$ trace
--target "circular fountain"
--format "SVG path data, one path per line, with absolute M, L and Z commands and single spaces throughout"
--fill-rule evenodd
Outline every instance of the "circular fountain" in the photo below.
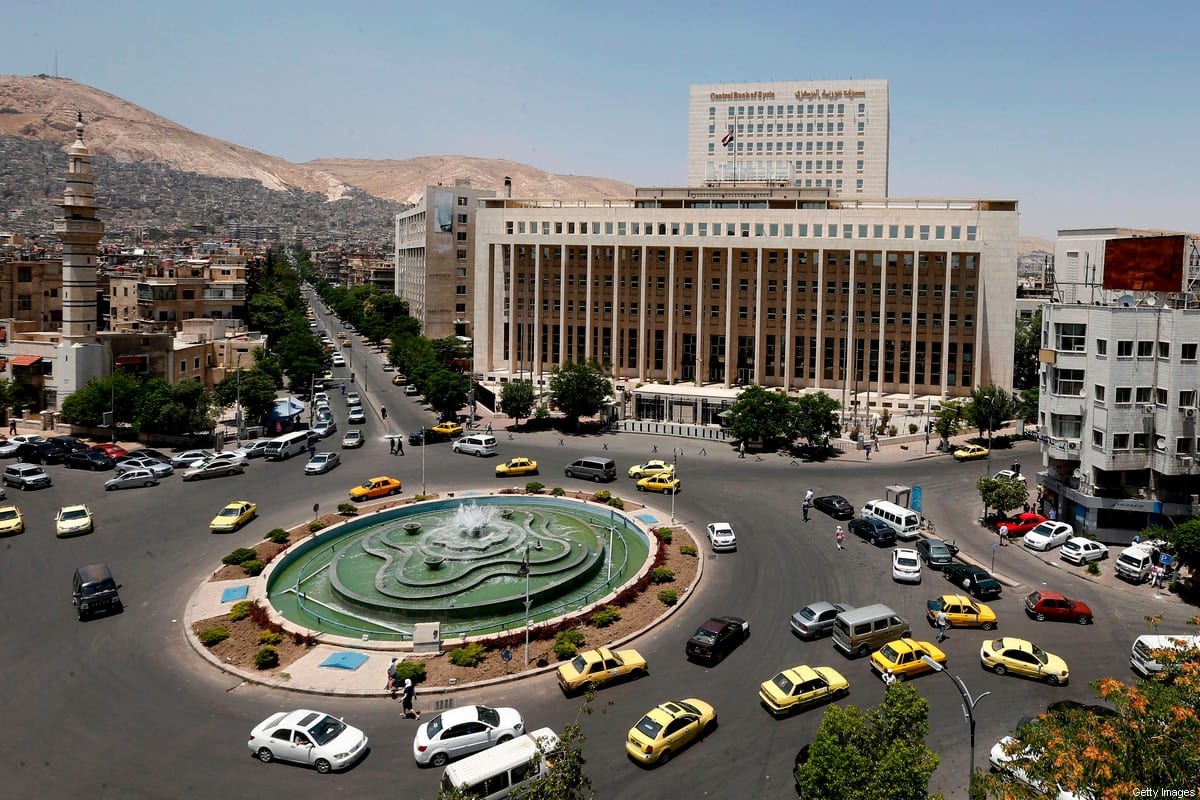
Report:
M 285 618 L 303 628 L 357 638 L 405 639 L 417 622 L 440 621 L 443 637 L 476 635 L 523 627 L 529 598 L 529 618 L 534 621 L 573 612 L 598 602 L 646 568 L 652 551 L 650 536 L 632 520 L 612 508 L 561 498 L 512 495 L 429 501 L 392 509 L 348 521 L 308 539 L 285 553 L 267 576 L 268 600 Z

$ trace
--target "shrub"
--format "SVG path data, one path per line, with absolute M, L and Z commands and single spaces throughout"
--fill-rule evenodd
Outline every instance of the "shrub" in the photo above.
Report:
M 277 649 L 273 646 L 267 645 L 260 648 L 255 654 L 253 658 L 256 667 L 261 670 L 271 668 L 277 666 L 279 662 L 279 655 Z
M 289 535 L 287 531 L 281 528 L 275 528 L 267 533 L 263 538 L 267 539 L 276 544 L 283 544 L 287 542 L 289 538 Z
M 338 505 L 337 510 L 340 513 L 346 515 L 353 515 L 357 513 L 357 507 L 353 503 L 343 502 Z
M 888 436 L 896 436 L 898 431 L 897 427 L 894 425 L 888 425 Z
M 526 482 L 525 491 L 530 494 L 536 494 L 541 492 L 545 488 L 543 483 L 535 481 Z
M 417 494 L 413 496 L 413 502 L 420 502 L 429 499 L 429 495 L 421 494 Z
M 669 589 L 659 591 L 657 597 L 664 605 L 671 606 L 675 605 L 677 601 L 677 591 L 670 589 Z
M 620 609 L 614 605 L 609 605 L 591 615 L 590 622 L 593 626 L 600 628 L 608 627 L 615 622 L 620 619 L 621 615 Z
M 317 644 L 317 640 L 313 635 L 302 633 L 298 631 L 293 631 L 291 637 L 294 644 L 299 646 L 312 647 Z
M 556 497 L 560 497 L 565 495 L 565 490 L 561 487 L 555 487 L 550 491 L 551 495 Z
M 612 497 L 611 493 L 607 490 L 601 490 L 594 493 L 592 497 L 592 500 L 599 503 L 607 503 Z
M 623 500 L 619 497 L 611 497 L 607 502 L 608 505 L 619 510 L 624 510 L 624 504 Z
M 485 650 L 482 644 L 478 642 L 472 642 L 463 647 L 451 651 L 449 655 L 450 662 L 456 666 L 467 667 L 475 667 L 482 662 L 485 656 Z
M 232 606 L 228 615 L 230 620 L 235 622 L 245 618 L 250 614 L 253 605 L 251 601 L 247 601 L 243 600 L 236 603 Z
M 256 551 L 248 548 L 237 548 L 222 559 L 223 563 L 229 565 L 238 565 L 257 557 Z
M 268 630 L 264 630 L 260 632 L 258 639 L 258 643 L 262 645 L 277 645 L 283 641 L 283 634 L 278 632 Z
M 655 534 L 660 541 L 669 544 L 672 542 L 673 534 L 673 530 L 669 527 L 660 527 L 655 530 Z
M 308 524 L 309 531 L 314 533 L 324 528 L 325 524 L 321 522 L 317 521 L 313 521 Z
M 223 626 L 212 626 L 199 632 L 198 637 L 201 643 L 206 647 L 212 647 L 228 638 L 230 634 L 229 630 Z
M 659 584 L 673 582 L 676 576 L 672 570 L 664 566 L 654 567 L 650 572 L 650 579 L 652 583 Z
M 916 434 L 919 428 L 918 424 L 914 423 L 908 423 L 908 430 L 909 434 Z
M 550 411 L 547 405 L 543 404 L 538 406 L 535 412 L 535 418 L 538 420 L 547 420 L 551 415 Z
M 1099 575 L 1101 571 L 1097 562 L 1095 561 L 1089 561 L 1085 569 L 1089 575 Z
M 256 558 L 243 562 L 241 565 L 243 569 L 248 576 L 256 576 L 261 574 L 265 566 L 264 562 Z
M 423 682 L 426 676 L 426 668 L 423 661 L 400 661 L 395 666 L 395 673 L 398 681 L 402 684 L 405 678 L 411 679 L 415 684 Z
M 692 556 L 698 556 L 698 550 L 695 545 L 687 544 L 679 545 L 679 552 L 681 555 Z
M 585 640 L 584 634 L 576 628 L 572 627 L 559 631 L 555 636 L 553 650 L 557 658 L 561 661 L 571 659 L 577 654 L 579 646 L 583 644 Z

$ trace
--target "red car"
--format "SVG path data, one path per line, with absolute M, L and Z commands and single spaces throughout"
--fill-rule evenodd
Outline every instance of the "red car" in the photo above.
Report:
M 996 525 L 997 532 L 1002 526 L 1007 528 L 1007 538 L 1017 538 L 1023 536 L 1039 524 L 1046 521 L 1046 517 L 1033 512 L 1023 512 L 1011 518 L 1000 520 Z
M 90 448 L 95 451 L 103 452 L 114 460 L 126 455 L 130 452 L 114 443 L 101 443 Z
M 1030 593 L 1025 600 L 1026 613 L 1038 621 L 1053 620 L 1073 622 L 1083 625 L 1090 624 L 1093 620 L 1093 611 L 1083 602 L 1070 599 L 1058 592 L 1042 590 Z

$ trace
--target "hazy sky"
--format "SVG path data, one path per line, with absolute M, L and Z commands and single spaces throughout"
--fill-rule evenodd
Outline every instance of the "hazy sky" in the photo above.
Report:
M 0 74 L 56 73 L 104 90 L 196 131 L 297 162 L 323 157 L 396 158 L 445 153 L 511 159 L 553 172 L 611 177 L 637 185 L 681 185 L 685 182 L 688 86 L 694 83 L 880 78 L 890 81 L 892 195 L 897 197 L 1014 198 L 1020 201 L 1022 234 L 1052 237 L 1059 228 L 1127 225 L 1200 232 L 1200 3 L 1079 2 L 763 2 L 423 2 L 131 1 L 1 0 L 0 13 L 6 32 L 0 52 Z

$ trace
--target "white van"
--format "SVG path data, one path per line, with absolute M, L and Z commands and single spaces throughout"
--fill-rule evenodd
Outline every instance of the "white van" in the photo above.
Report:
M 497 441 L 495 437 L 489 434 L 473 434 L 457 439 L 452 448 L 453 452 L 470 454 L 482 457 L 495 455 L 497 451 Z
M 1144 582 L 1149 577 L 1151 568 L 1155 563 L 1155 551 L 1166 543 L 1157 540 L 1136 544 L 1122 550 L 1115 561 L 1115 571 L 1118 576 L 1137 584 Z
M 442 791 L 448 793 L 457 788 L 466 796 L 483 800 L 496 800 L 507 797 L 512 789 L 536 779 L 551 767 L 546 757 L 558 747 L 558 736 L 549 728 L 541 728 L 465 758 L 446 767 L 441 780 Z
M 875 499 L 864 503 L 859 515 L 864 519 L 878 519 L 893 529 L 898 539 L 911 540 L 918 538 L 920 526 L 920 518 L 916 512 L 885 500 Z
M 307 429 L 286 434 L 272 439 L 267 445 L 263 455 L 266 460 L 284 460 L 304 452 L 307 450 L 309 438 Z
M 1149 677 L 1155 673 L 1161 672 L 1165 668 L 1151 655 L 1155 651 L 1173 649 L 1178 651 L 1188 649 L 1200 649 L 1200 636 L 1190 635 L 1143 635 L 1136 638 L 1131 651 L 1130 662 L 1133 670 L 1144 677 Z

